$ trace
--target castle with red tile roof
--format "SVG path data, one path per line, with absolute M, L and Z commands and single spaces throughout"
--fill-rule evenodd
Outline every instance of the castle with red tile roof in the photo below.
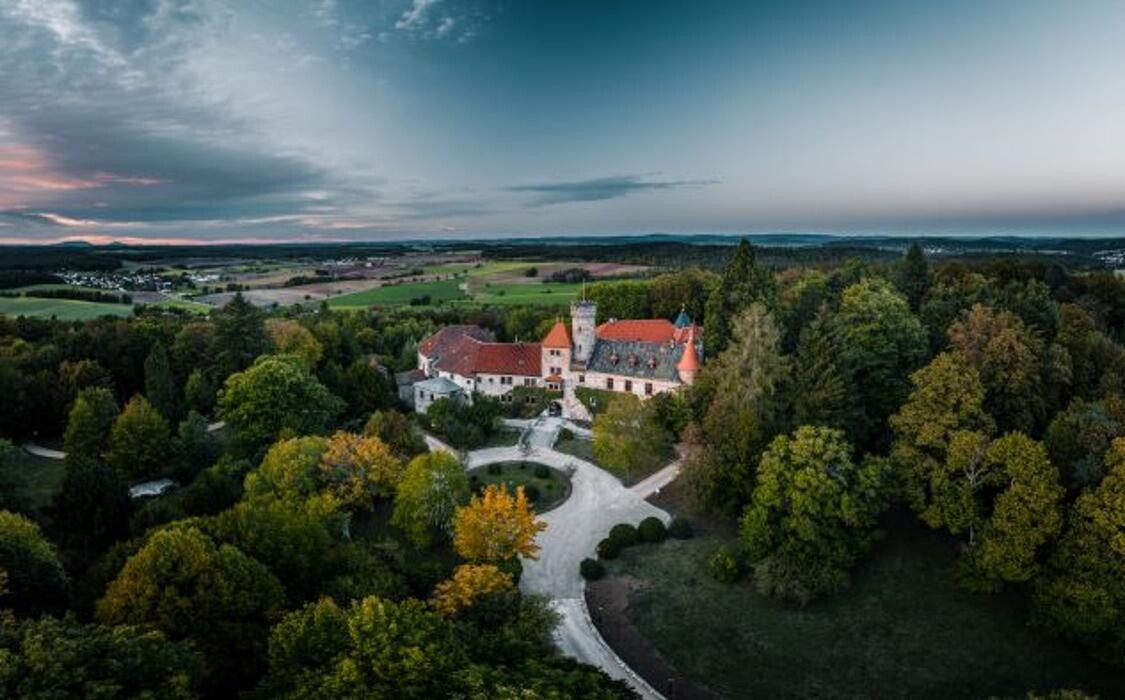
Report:
M 418 345 L 418 372 L 429 378 L 441 378 L 453 383 L 444 385 L 447 395 L 455 384 L 466 397 L 477 393 L 506 399 L 516 386 L 535 387 L 564 392 L 579 387 L 634 394 L 643 398 L 691 384 L 702 367 L 702 331 L 682 309 L 675 321 L 663 319 L 613 319 L 596 325 L 596 304 L 585 299 L 572 301 L 570 324 L 558 320 L 539 343 L 497 343 L 481 327 L 469 325 L 445 326 Z M 436 397 L 415 396 L 415 404 L 421 409 Z

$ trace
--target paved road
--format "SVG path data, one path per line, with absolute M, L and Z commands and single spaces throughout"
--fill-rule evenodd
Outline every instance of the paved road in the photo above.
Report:
M 57 460 L 64 460 L 66 455 L 63 451 L 47 448 L 31 442 L 27 442 L 22 445 L 23 449 L 30 454 L 48 459 Z
M 670 515 L 645 501 L 640 492 L 627 488 L 614 476 L 590 463 L 545 447 L 536 447 L 526 455 L 517 447 L 497 447 L 474 451 L 469 454 L 467 468 L 475 468 L 495 462 L 524 459 L 545 464 L 571 474 L 572 492 L 570 498 L 557 508 L 541 516 L 548 526 L 538 539 L 540 553 L 537 560 L 525 560 L 520 586 L 525 592 L 543 595 L 551 599 L 562 620 L 555 633 L 556 643 L 564 653 L 586 663 L 598 666 L 612 677 L 627 680 L 644 698 L 662 698 L 659 694 L 631 670 L 607 645 L 591 622 L 584 596 L 585 584 L 578 571 L 581 559 L 594 556 L 596 545 L 616 523 L 627 522 L 635 524 L 647 517 L 655 515 L 667 523 Z M 538 427 L 531 443 L 542 444 L 546 439 L 540 432 L 557 434 L 558 424 L 553 422 Z M 657 474 L 670 481 L 675 472 L 669 467 Z

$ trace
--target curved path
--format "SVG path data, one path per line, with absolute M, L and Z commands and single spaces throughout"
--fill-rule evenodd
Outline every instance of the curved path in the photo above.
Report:
M 563 504 L 539 517 L 549 526 L 538 538 L 540 552 L 537 560 L 524 560 L 520 590 L 548 597 L 562 618 L 555 632 L 556 643 L 562 652 L 580 661 L 599 667 L 612 677 L 626 680 L 643 698 L 662 698 L 660 694 L 628 667 L 605 642 L 592 623 L 584 595 L 585 583 L 579 572 L 581 559 L 594 556 L 597 543 L 606 536 L 613 525 L 623 522 L 637 524 L 646 517 L 655 516 L 667 523 L 670 515 L 645 500 L 645 489 L 627 488 L 617 478 L 593 464 L 550 448 L 560 426 L 556 418 L 537 421 L 530 443 L 535 447 L 526 452 L 515 446 L 485 448 L 469 453 L 466 468 L 473 469 L 495 462 L 527 460 L 545 464 L 569 474 L 572 485 L 571 495 Z M 674 477 L 679 465 L 673 464 L 636 486 L 641 486 L 658 477 L 656 489 Z M 449 449 L 436 440 L 428 440 L 432 449 Z

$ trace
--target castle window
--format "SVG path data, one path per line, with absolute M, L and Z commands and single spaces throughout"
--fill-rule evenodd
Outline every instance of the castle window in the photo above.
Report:
M 632 385 L 632 381 L 630 380 L 625 380 L 624 385 L 624 390 L 627 392 L 632 392 L 633 387 Z
M 586 379 L 584 374 L 580 374 L 579 376 L 578 374 L 578 382 L 581 384 L 585 384 L 585 379 Z
M 612 391 L 614 388 L 614 379 L 611 377 L 606 379 L 606 389 Z
M 653 396 L 653 384 L 650 382 L 645 382 L 644 392 L 646 396 Z

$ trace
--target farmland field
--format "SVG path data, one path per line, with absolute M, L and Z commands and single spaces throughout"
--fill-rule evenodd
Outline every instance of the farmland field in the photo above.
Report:
M 492 284 L 488 286 L 477 285 L 472 295 L 474 301 L 483 303 L 507 305 L 525 304 L 544 305 L 566 305 L 577 294 L 580 285 L 571 283 L 544 283 L 533 281 L 525 283 Z
M 344 295 L 328 300 L 329 305 L 333 308 L 352 308 L 376 305 L 401 305 L 408 304 L 414 299 L 418 299 L 428 296 L 431 304 L 446 301 L 451 301 L 464 298 L 464 294 L 459 287 L 460 281 L 452 279 L 429 282 L 390 285 L 351 294 Z
M 48 318 L 55 317 L 63 321 L 93 319 L 104 315 L 129 316 L 133 313 L 133 305 L 102 303 L 65 299 L 48 299 L 29 297 L 0 297 L 0 314 L 12 317 L 22 316 Z

